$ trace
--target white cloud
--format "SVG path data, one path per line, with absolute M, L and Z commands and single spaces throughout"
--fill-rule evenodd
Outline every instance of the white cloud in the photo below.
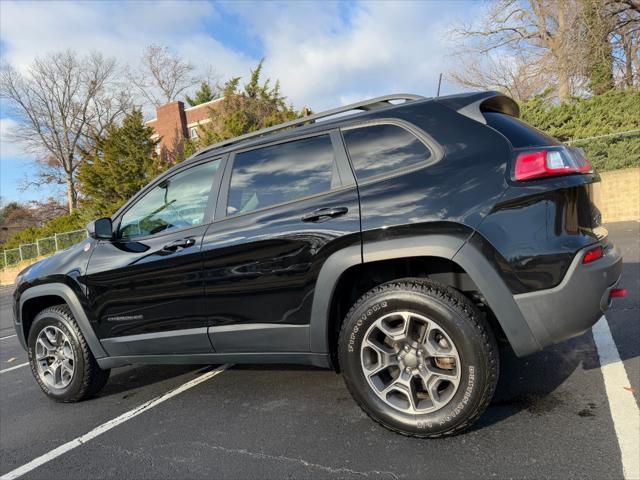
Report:
M 213 4 L 203 2 L 2 2 L 0 6 L 0 28 L 3 47 L 3 62 L 8 62 L 24 70 L 36 56 L 52 51 L 72 49 L 82 52 L 97 50 L 108 56 L 114 57 L 123 65 L 128 64 L 135 65 L 147 45 L 154 43 L 168 46 L 204 70 L 211 65 L 224 77 L 246 74 L 255 60 L 226 47 L 209 32 L 205 21 L 214 22 L 220 17 Z
M 18 123 L 13 119 L 4 117 L 6 118 L 0 118 L 0 161 L 4 162 L 11 159 L 19 158 L 28 156 L 24 151 L 20 145 L 10 140 L 10 132 L 19 127 Z
M 222 4 L 202 2 L 1 2 L 0 7 L 0 27 L 4 59 L 24 69 L 37 55 L 50 51 L 71 48 L 81 51 L 98 50 L 125 63 L 135 64 L 145 46 L 151 43 L 167 45 L 204 69 L 211 66 L 224 78 L 244 74 L 260 60 L 229 46 L 240 41 L 253 44 L 242 51 L 263 52 L 266 57 L 265 74 L 280 79 L 283 91 L 297 107 L 307 105 L 317 110 L 373 96 L 400 91 L 433 95 L 436 89 L 438 74 L 447 70 L 451 46 L 443 33 L 456 16 L 468 17 L 479 7 L 474 3 L 444 2 L 371 2 L 367 3 L 293 2 L 283 3 L 261 2 L 234 2 Z M 241 31 L 231 32 L 239 38 L 228 41 L 229 29 L 216 28 L 231 15 Z
M 435 95 L 439 73 L 447 70 L 452 46 L 446 32 L 456 17 L 467 15 L 476 6 L 452 2 L 374 2 L 355 4 L 347 18 L 340 14 L 339 5 L 323 3 L 274 4 L 265 2 L 258 4 L 238 4 L 237 11 L 248 19 L 255 34 L 265 46 L 267 59 L 266 71 L 269 75 L 280 78 L 285 93 L 298 105 L 309 105 L 316 109 L 392 92 L 413 92 L 428 95 Z

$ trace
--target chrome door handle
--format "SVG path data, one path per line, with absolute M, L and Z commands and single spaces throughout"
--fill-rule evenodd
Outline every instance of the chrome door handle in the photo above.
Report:
M 329 219 L 344 215 L 348 212 L 348 207 L 332 207 L 330 208 L 321 208 L 313 211 L 304 215 L 301 219 L 304 222 L 318 222 L 325 221 Z
M 180 248 L 187 248 L 193 246 L 195 243 L 195 239 L 191 238 L 185 238 L 187 239 L 182 239 L 171 242 L 163 247 L 163 250 L 172 252 L 177 250 Z

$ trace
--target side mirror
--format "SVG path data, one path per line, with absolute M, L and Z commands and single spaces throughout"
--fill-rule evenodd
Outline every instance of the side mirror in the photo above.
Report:
M 86 228 L 88 233 L 91 238 L 98 239 L 102 239 L 111 240 L 113 236 L 112 222 L 110 218 L 100 218 L 89 223 Z

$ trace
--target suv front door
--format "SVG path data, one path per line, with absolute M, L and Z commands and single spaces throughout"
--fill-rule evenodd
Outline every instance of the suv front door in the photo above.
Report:
M 319 272 L 326 259 L 336 250 L 351 245 L 360 245 L 360 217 L 357 189 L 337 130 L 237 152 L 231 155 L 224 174 L 215 222 L 208 228 L 203 240 L 206 305 L 211 327 L 209 331 L 215 352 L 309 352 L 309 325 L 314 291 Z
M 213 216 L 221 173 L 222 159 L 216 158 L 193 165 L 156 182 L 114 219 L 115 240 L 96 242 L 87 270 L 88 297 L 99 337 L 105 349 L 110 356 L 196 353 L 206 353 L 212 350 L 207 336 L 203 292 L 201 247 L 203 235 Z

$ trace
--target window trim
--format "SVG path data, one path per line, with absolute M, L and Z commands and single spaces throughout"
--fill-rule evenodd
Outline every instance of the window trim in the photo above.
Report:
M 181 168 L 172 169 L 156 178 L 136 194 L 122 207 L 112 217 L 112 222 L 115 227 L 114 232 L 114 241 L 141 241 L 156 238 L 160 238 L 165 235 L 171 235 L 180 232 L 189 230 L 210 224 L 213 220 L 213 216 L 216 206 L 216 202 L 219 197 L 222 174 L 228 159 L 228 154 L 224 154 L 205 157 L 192 164 L 181 166 Z M 161 231 L 156 234 L 124 238 L 120 236 L 120 230 L 122 217 L 153 189 L 161 183 L 191 169 L 206 163 L 217 161 L 220 160 L 220 165 L 213 176 L 211 188 L 208 196 L 202 224 L 196 225 L 192 225 L 167 231 Z
M 350 188 L 355 186 L 355 180 L 348 162 L 338 127 L 331 128 L 331 129 L 298 135 L 240 149 L 230 153 L 222 180 L 214 217 L 214 222 L 238 218 L 310 199 Z M 258 208 L 247 212 L 229 215 L 227 210 L 231 178 L 236 155 L 250 151 L 320 136 L 328 134 L 334 151 L 334 163 L 337 167 L 338 181 L 337 185 L 323 192 L 298 198 L 291 200 Z
M 352 171 L 358 185 L 364 185 L 392 178 L 422 169 L 440 161 L 444 155 L 444 150 L 431 136 L 421 129 L 411 123 L 401 119 L 393 118 L 382 118 L 353 123 L 340 127 L 340 133 L 344 149 L 348 158 Z M 343 132 L 378 125 L 392 125 L 403 129 L 419 140 L 431 154 L 428 158 L 411 167 L 395 169 L 389 172 L 378 174 L 362 180 L 358 180 L 356 170 L 352 161 Z

